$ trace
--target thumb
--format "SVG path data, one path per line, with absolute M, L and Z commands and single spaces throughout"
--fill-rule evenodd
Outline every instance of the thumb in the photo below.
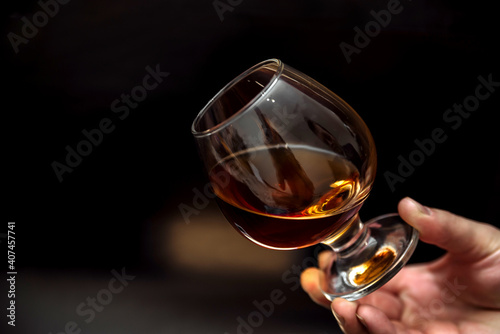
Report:
M 464 260 L 478 260 L 500 249 L 500 230 L 490 225 L 478 222 L 438 209 L 431 209 L 422 205 L 414 200 L 408 197 L 401 200 L 398 206 L 398 210 L 401 217 L 409 224 L 416 228 L 420 233 L 420 239 L 424 242 L 435 245 L 446 250 L 450 253 L 458 255 Z

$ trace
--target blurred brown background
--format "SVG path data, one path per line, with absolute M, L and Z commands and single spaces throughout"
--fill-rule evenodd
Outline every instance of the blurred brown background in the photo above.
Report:
M 297 285 L 299 269 L 313 264 L 315 249 L 285 252 L 262 249 L 239 236 L 224 219 L 212 201 L 196 203 L 194 188 L 202 191 L 207 182 L 190 133 L 191 122 L 208 100 L 232 78 L 256 63 L 274 56 L 323 83 L 352 105 L 369 125 L 378 149 L 378 174 L 374 189 L 360 213 L 366 219 L 395 210 L 400 197 L 411 196 L 427 205 L 446 209 L 465 216 L 499 225 L 499 172 L 497 124 L 500 86 L 459 124 L 444 121 L 445 111 L 474 93 L 480 76 L 500 82 L 497 22 L 493 3 L 482 1 L 476 2 L 401 0 L 401 11 L 347 62 L 339 46 L 343 42 L 354 45 L 355 29 L 375 20 L 370 11 L 387 10 L 388 1 L 220 1 L 229 8 L 220 18 L 213 1 L 67 1 L 40 1 L 4 3 L 2 56 L 4 151 L 4 207 L 0 233 L 7 233 L 7 221 L 16 221 L 17 327 L 3 327 L 9 332 L 77 333 L 238 333 L 340 333 L 331 312 L 314 305 Z M 444 129 L 448 139 L 392 191 L 383 175 L 387 170 L 397 174 L 400 155 L 407 158 L 416 148 L 414 141 L 426 139 L 438 127 Z M 73 149 L 104 120 L 108 119 L 109 132 L 93 138 L 98 144 L 59 180 L 52 166 L 55 161 L 64 163 L 68 146 Z M 420 262 L 438 257 L 441 251 L 421 243 L 411 261 Z M 152 71 L 163 72 L 153 89 L 142 89 L 144 77 Z M 256 315 L 264 301 L 281 292 L 279 302 Z M 197 209 L 187 222 L 177 207 L 182 204 Z M 131 277 L 121 289 L 112 271 L 123 272 Z

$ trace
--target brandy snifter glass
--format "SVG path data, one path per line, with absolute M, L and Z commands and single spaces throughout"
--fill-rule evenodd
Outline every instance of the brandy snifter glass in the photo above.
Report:
M 252 67 L 230 82 L 212 98 L 196 117 L 192 125 L 193 134 L 221 210 L 232 226 L 245 237 L 263 247 L 280 250 L 298 249 L 322 243 L 332 248 L 329 264 L 321 268 L 320 285 L 328 300 L 340 297 L 350 300 L 358 299 L 377 289 L 394 276 L 409 259 L 418 241 L 418 232 L 405 222 L 396 214 L 387 214 L 363 223 L 357 214 L 373 186 L 376 169 L 376 150 L 370 131 L 357 113 L 338 96 L 311 78 L 275 59 L 270 59 Z

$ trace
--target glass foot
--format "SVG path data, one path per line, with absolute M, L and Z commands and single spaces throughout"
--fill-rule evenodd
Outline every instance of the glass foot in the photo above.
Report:
M 387 214 L 373 219 L 364 224 L 358 219 L 347 232 L 349 242 L 339 242 L 340 248 L 335 247 L 336 242 L 329 245 L 335 250 L 330 254 L 330 258 L 320 272 L 320 285 L 325 296 L 331 301 L 336 298 L 342 298 L 352 301 L 363 297 L 379 288 L 390 280 L 407 262 L 411 256 L 418 242 L 419 232 L 408 224 L 397 214 Z

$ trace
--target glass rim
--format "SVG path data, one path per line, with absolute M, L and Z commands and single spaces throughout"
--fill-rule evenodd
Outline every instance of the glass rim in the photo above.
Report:
M 215 96 L 211 98 L 209 102 L 203 107 L 194 120 L 191 126 L 191 132 L 196 137 L 202 137 L 210 135 L 222 129 L 243 115 L 253 105 L 259 100 L 263 98 L 273 87 L 279 79 L 283 71 L 284 65 L 280 59 L 272 58 L 261 62 L 251 67 L 236 77 L 224 86 Z M 194 129 L 204 115 L 217 100 L 245 77 L 268 64 L 275 64 L 277 67 L 275 72 L 267 84 L 262 89 L 260 92 L 241 108 L 227 118 L 210 128 L 200 131 Z

